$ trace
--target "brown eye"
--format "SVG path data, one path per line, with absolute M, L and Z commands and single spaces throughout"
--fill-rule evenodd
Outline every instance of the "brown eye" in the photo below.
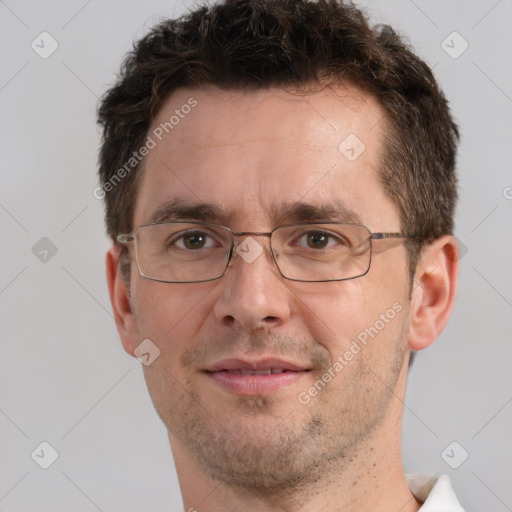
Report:
M 176 246 L 182 249 L 191 250 L 195 250 L 215 247 L 215 243 L 212 237 L 211 237 L 206 233 L 199 231 L 193 231 L 189 232 L 185 232 L 178 238 L 173 242 Z
M 323 249 L 328 246 L 329 241 L 329 237 L 327 234 L 320 232 L 311 232 L 305 235 L 308 247 L 315 249 Z
M 320 250 L 333 248 L 336 246 L 347 246 L 347 241 L 341 236 L 331 232 L 320 230 L 311 230 L 305 232 L 298 237 L 297 241 L 293 245 L 307 249 Z
M 191 233 L 193 234 L 188 234 L 183 237 L 183 242 L 185 246 L 189 249 L 195 249 L 204 247 L 206 240 L 206 236 L 202 233 Z

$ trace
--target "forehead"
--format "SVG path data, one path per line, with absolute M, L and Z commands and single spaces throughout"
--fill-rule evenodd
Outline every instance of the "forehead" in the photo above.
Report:
M 372 216 L 382 216 L 385 209 L 390 221 L 396 221 L 395 209 L 383 192 L 377 173 L 382 153 L 382 134 L 385 127 L 385 117 L 377 99 L 356 87 L 345 85 L 313 92 L 301 93 L 273 89 L 250 92 L 212 89 L 184 89 L 176 91 L 162 105 L 148 132 L 152 147 L 146 158 L 136 201 L 135 225 L 151 222 L 164 203 L 209 204 L 222 211 L 223 222 L 236 222 L 241 219 L 260 229 L 276 223 L 275 214 L 295 205 L 328 206 L 337 205 L 357 216 L 370 227 Z

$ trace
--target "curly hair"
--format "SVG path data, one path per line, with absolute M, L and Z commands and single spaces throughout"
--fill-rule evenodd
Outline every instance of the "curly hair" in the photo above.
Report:
M 342 0 L 226 0 L 210 5 L 204 5 L 176 20 L 167 19 L 150 30 L 126 57 L 116 82 L 104 95 L 98 109 L 98 121 L 104 131 L 99 157 L 99 172 L 106 209 L 106 230 L 115 243 L 117 234 L 131 232 L 138 177 L 143 159 L 113 184 L 113 179 L 143 144 L 152 121 L 163 102 L 178 88 L 211 86 L 223 89 L 250 91 L 275 87 L 292 90 L 313 88 L 348 81 L 375 96 L 385 111 L 387 125 L 379 172 L 383 188 L 399 211 L 402 231 L 419 237 L 407 245 L 410 265 L 414 269 L 422 244 L 452 232 L 457 192 L 457 180 L 455 170 L 458 129 L 452 118 L 447 102 L 430 69 L 389 25 L 371 27 L 361 10 Z

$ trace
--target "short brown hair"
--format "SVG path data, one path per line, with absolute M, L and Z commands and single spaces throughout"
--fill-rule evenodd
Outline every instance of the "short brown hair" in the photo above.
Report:
M 133 230 L 133 213 L 140 162 L 113 183 L 123 167 L 144 143 L 151 122 L 163 101 L 177 88 L 205 86 L 248 91 L 273 87 L 292 89 L 308 87 L 347 80 L 377 97 L 386 112 L 388 125 L 380 172 L 382 185 L 400 213 L 402 231 L 428 241 L 452 233 L 457 191 L 455 168 L 458 129 L 451 116 L 447 102 L 430 69 L 389 26 L 370 27 L 363 13 L 352 4 L 337 0 L 225 0 L 210 6 L 203 6 L 179 19 L 162 21 L 138 42 L 125 59 L 117 83 L 104 95 L 98 110 L 99 124 L 104 128 L 99 160 L 99 176 L 104 189 L 107 232 L 114 242 L 118 234 Z M 407 246 L 413 271 L 423 242 L 419 240 Z

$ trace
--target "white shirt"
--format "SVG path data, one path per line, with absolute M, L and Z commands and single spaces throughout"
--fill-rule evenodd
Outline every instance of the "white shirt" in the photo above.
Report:
M 455 494 L 450 480 L 447 475 L 443 475 L 436 477 L 420 474 L 407 474 L 406 476 L 409 488 L 413 494 L 423 505 L 420 507 L 419 512 L 465 512 L 458 500 Z

